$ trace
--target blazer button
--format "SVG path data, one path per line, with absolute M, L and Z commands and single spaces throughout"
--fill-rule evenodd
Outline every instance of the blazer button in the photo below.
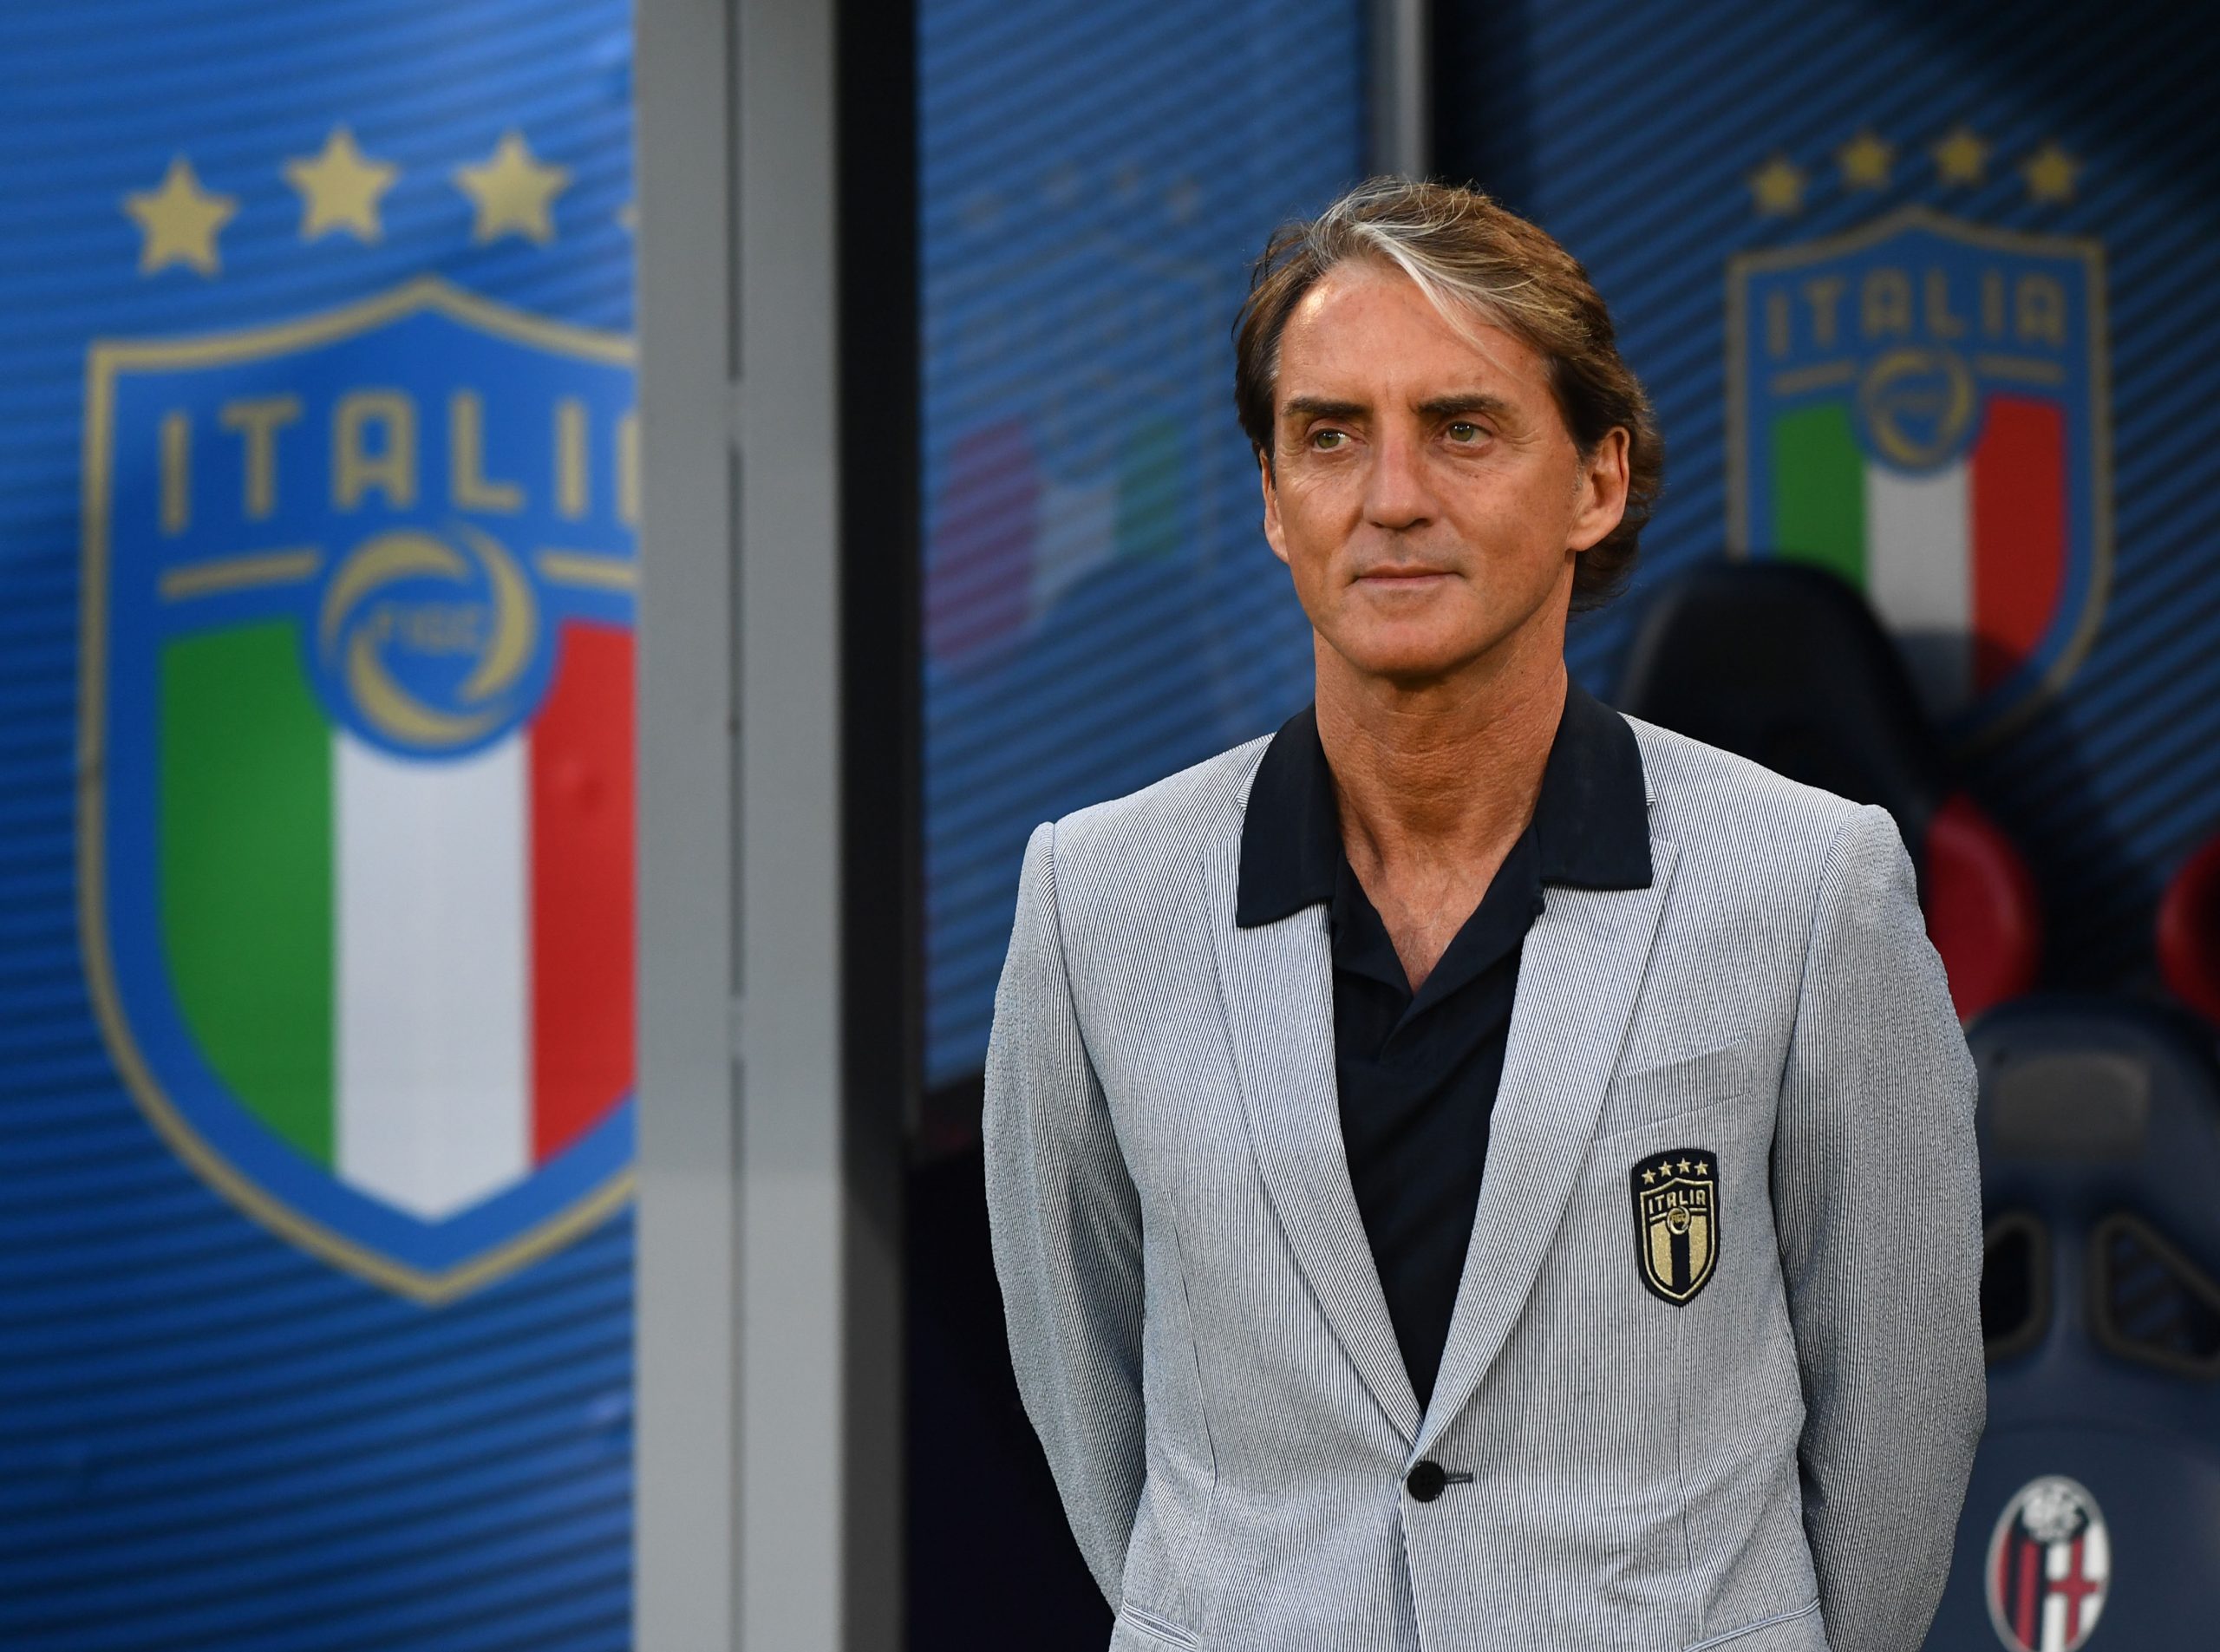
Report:
M 1422 1503 L 1430 1503 L 1440 1496 L 1447 1483 L 1447 1472 L 1438 1464 L 1429 1459 L 1420 1462 L 1410 1470 L 1406 1479 L 1407 1489 L 1414 1499 Z

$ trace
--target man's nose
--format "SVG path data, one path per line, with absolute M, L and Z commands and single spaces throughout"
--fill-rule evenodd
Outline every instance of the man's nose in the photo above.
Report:
M 1434 515 L 1434 506 L 1422 457 L 1421 442 L 1415 437 L 1400 433 L 1387 433 L 1375 444 L 1374 462 L 1367 482 L 1366 516 L 1372 525 L 1388 531 L 1404 530 L 1424 524 Z

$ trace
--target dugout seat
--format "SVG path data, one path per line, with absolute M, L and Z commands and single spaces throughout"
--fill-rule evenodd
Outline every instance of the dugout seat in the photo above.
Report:
M 1979 1019 L 1968 1035 L 1982 1078 L 1978 1119 L 1988 1245 L 1982 1309 L 1989 1363 L 1988 1418 L 1957 1536 L 1949 1583 L 1926 1647 L 1932 1652 L 2071 1645 L 2065 1615 L 2095 1612 L 2094 1648 L 2171 1648 L 2200 1643 L 2220 1612 L 2220 1068 L 2209 1032 L 2175 1011 L 2123 1000 L 2056 995 L 2026 997 Z M 2052 1558 L 2013 1568 L 2008 1515 L 2026 1491 L 2055 1476 L 2086 1491 L 2104 1530 L 2075 1532 Z
M 2035 982 L 2040 951 L 2039 904 L 2032 876 L 2012 843 L 1959 785 L 1897 650 L 1860 594 L 1832 573 L 1791 561 L 1769 558 L 1702 564 L 1661 584 L 1640 616 L 1615 700 L 1621 710 L 1748 757 L 1787 776 L 1890 811 L 1910 850 L 1929 932 L 1946 965 L 1955 1004 L 1962 1020 L 2026 991 Z

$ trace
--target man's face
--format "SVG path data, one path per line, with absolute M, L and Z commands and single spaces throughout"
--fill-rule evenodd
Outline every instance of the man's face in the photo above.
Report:
M 1619 521 L 1627 494 L 1626 435 L 1616 430 L 1584 460 L 1562 421 L 1540 354 L 1499 328 L 1468 323 L 1461 335 L 1399 271 L 1353 262 L 1329 270 L 1297 304 L 1283 332 L 1276 395 L 1274 465 L 1263 476 L 1266 538 L 1291 572 L 1300 602 L 1322 642 L 1361 675 L 1418 688 L 1524 641 L 1559 649 L 1577 553 L 1602 539 Z

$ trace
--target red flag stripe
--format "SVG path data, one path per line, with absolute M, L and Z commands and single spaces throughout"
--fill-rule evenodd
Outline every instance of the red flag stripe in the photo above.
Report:
M 541 1164 L 589 1130 L 632 1087 L 635 1069 L 633 865 L 634 860 L 633 641 L 629 630 L 573 622 L 563 628 L 555 682 L 531 735 L 531 783 L 533 1159 Z
M 2038 1564 L 2043 1547 L 2015 1531 L 2013 1540 L 2019 1551 L 2018 1596 L 2014 1626 L 2023 1647 L 2033 1650 L 2038 1644 L 2037 1606 L 2038 1603 L 2037 1584 Z
M 1991 398 L 1972 455 L 1969 506 L 1972 545 L 1971 601 L 1975 687 L 1985 690 L 2016 669 L 2037 647 L 2059 604 L 2065 571 L 2067 517 L 2064 412 L 2056 402 L 1999 395 Z

